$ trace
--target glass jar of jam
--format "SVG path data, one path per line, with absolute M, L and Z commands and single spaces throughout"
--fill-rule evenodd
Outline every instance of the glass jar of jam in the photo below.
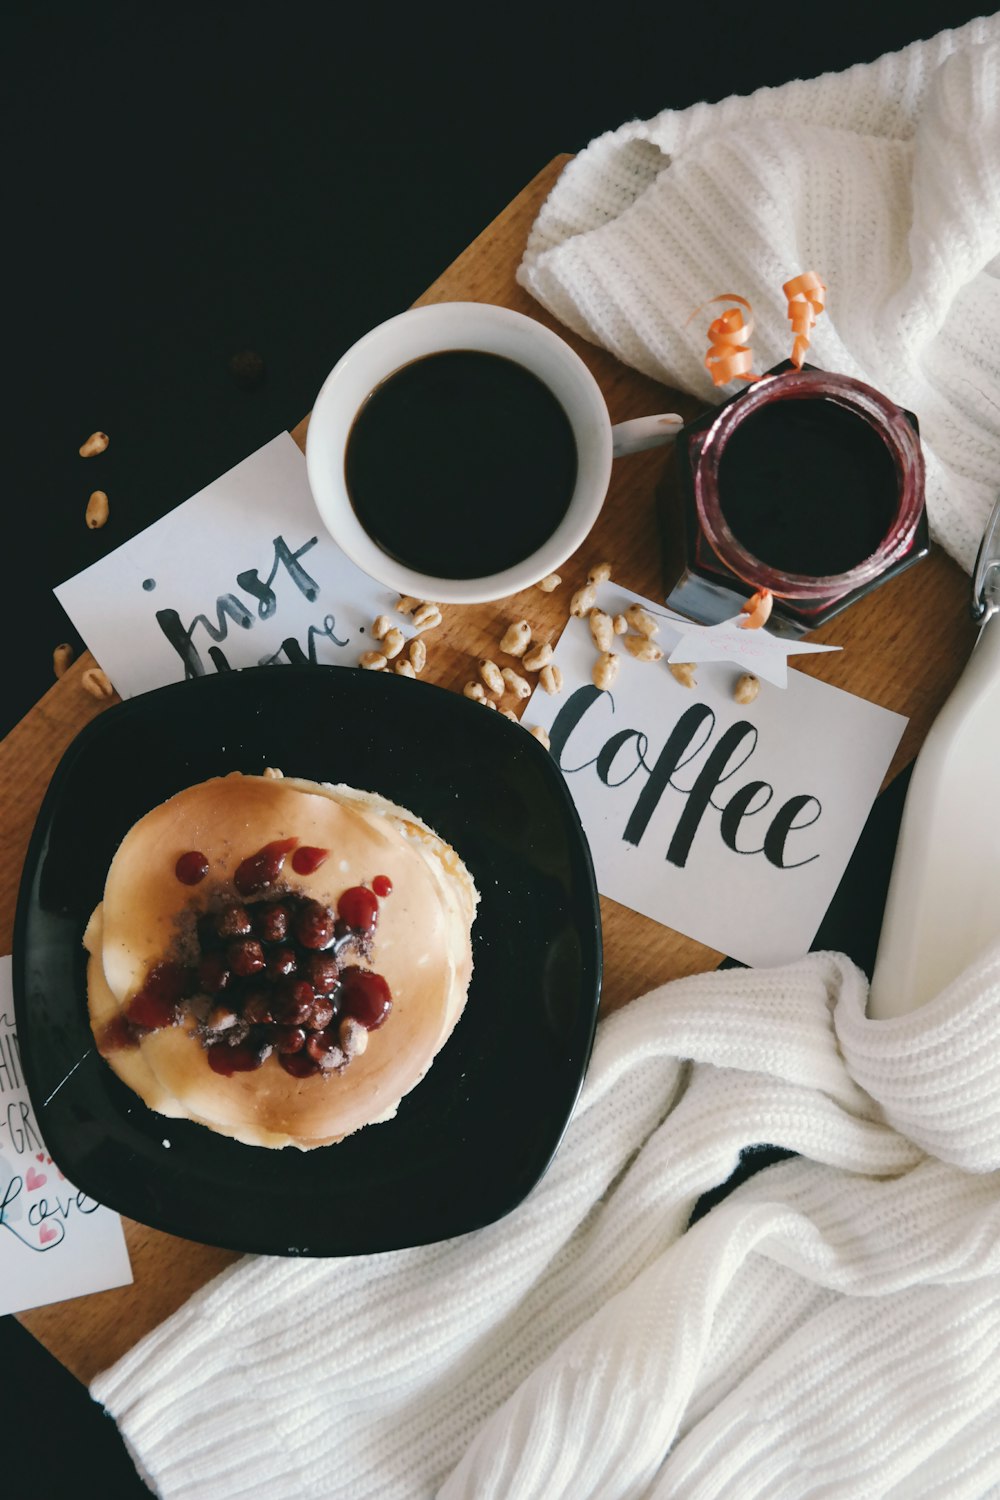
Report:
M 846 606 L 929 554 L 929 542 L 924 497 L 924 467 L 916 418 L 868 384 L 806 365 L 799 369 L 785 361 L 724 403 L 684 426 L 676 438 L 677 494 L 665 506 L 665 578 L 668 606 L 699 622 L 711 624 L 736 614 L 750 592 L 767 587 L 775 597 L 769 628 L 780 634 L 799 635 L 826 622 Z

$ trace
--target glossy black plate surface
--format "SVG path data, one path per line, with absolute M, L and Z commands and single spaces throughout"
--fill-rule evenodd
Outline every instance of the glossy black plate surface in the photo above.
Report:
M 241 1250 L 282 1255 L 336 1255 L 388 1250 L 449 1238 L 495 1221 L 520 1203 L 548 1167 L 575 1104 L 593 1042 L 601 977 L 600 915 L 589 850 L 565 783 L 545 750 L 520 727 L 451 692 L 405 678 L 336 667 L 272 667 L 207 677 L 157 690 L 107 710 L 80 734 L 60 763 L 39 814 L 22 879 L 15 931 L 14 980 L 17 1023 L 25 1075 L 44 1139 L 57 1165 L 78 1188 L 130 1218 L 186 1238 Z M 268 765 L 290 774 L 376 790 L 420 815 L 461 853 L 482 895 L 473 935 L 475 970 L 465 1013 L 425 1079 L 402 1103 L 395 1119 L 309 1153 L 246 1147 L 191 1123 L 157 1116 L 118 1080 L 93 1046 L 86 1010 L 83 932 L 120 839 L 143 813 L 187 785 L 233 769 L 258 774 Z

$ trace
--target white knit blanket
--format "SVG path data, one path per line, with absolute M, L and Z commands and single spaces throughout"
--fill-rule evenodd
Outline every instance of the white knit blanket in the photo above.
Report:
M 92 1393 L 115 1416 L 140 1468 L 163 1497 L 292 1500 L 681 1500 L 926 1497 L 974 1500 L 1000 1495 L 1000 947 L 922 1010 L 887 1022 L 865 1019 L 866 980 L 847 958 L 825 952 L 776 971 L 729 970 L 673 981 L 602 1021 L 583 1094 L 552 1168 L 523 1204 L 498 1224 L 457 1240 L 390 1254 L 326 1262 L 246 1259 L 218 1278 L 93 1384 Z M 727 1180 L 744 1147 L 764 1141 L 801 1153 L 754 1175 L 687 1229 L 698 1196 Z
M 969 571 L 1000 483 L 1000 14 L 845 71 L 630 123 L 595 140 L 566 167 L 534 225 L 519 273 L 520 282 L 563 323 L 641 371 L 670 385 L 717 401 L 741 387 L 736 383 L 716 392 L 703 366 L 708 322 L 722 310 L 716 305 L 687 322 L 694 309 L 716 294 L 737 293 L 750 299 L 757 322 L 752 341 L 758 374 L 790 354 L 792 342 L 781 285 L 802 270 L 816 270 L 828 286 L 827 311 L 820 317 L 807 359 L 823 367 L 863 379 L 918 415 L 926 458 L 928 510 L 933 535 Z

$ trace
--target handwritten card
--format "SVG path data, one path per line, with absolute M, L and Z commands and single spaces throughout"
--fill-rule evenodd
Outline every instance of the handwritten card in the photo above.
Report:
M 52 1161 L 41 1137 L 23 1078 L 15 1024 L 10 957 L 0 958 L 0 1316 L 131 1283 L 133 1278 L 120 1218 L 69 1183 Z
M 559 697 L 537 689 L 524 718 L 549 730 L 552 754 L 566 779 L 590 842 L 600 893 L 752 966 L 788 963 L 806 953 L 850 858 L 906 722 L 903 717 L 798 672 L 791 672 L 784 690 L 762 681 L 757 699 L 744 707 L 734 702 L 733 689 L 743 667 L 720 661 L 699 664 L 693 690 L 674 680 L 665 659 L 682 636 L 685 621 L 649 601 L 607 582 L 598 589 L 598 606 L 615 616 L 637 601 L 658 618 L 661 662 L 639 662 L 617 647 L 621 669 L 609 692 L 596 689 L 590 679 L 597 652 L 585 620 L 570 619 L 554 655 L 565 682 Z
M 357 664 L 371 620 L 392 602 L 386 590 L 355 566 L 326 533 L 308 487 L 304 456 L 285 432 L 109 555 L 54 590 L 88 646 L 123 698 L 191 676 L 257 665 L 292 662 Z

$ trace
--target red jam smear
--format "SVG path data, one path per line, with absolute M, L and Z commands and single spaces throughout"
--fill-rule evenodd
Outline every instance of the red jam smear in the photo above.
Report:
M 209 870 L 209 860 L 201 851 L 191 850 L 181 855 L 175 863 L 175 874 L 178 881 L 188 886 L 198 885 L 206 876 Z
M 298 846 L 298 837 L 272 841 L 241 862 L 234 875 L 234 883 L 240 894 L 246 896 L 260 893 L 270 888 L 280 876 L 287 855 Z
M 103 1029 L 98 1040 L 98 1050 L 102 1055 L 126 1049 L 134 1049 L 138 1047 L 142 1033 L 128 1022 L 124 1014 L 119 1013 L 112 1018 Z
M 149 1030 L 156 1030 L 178 1025 L 180 1018 L 180 1001 L 192 993 L 195 980 L 193 970 L 172 961 L 165 961 L 154 966 L 147 975 L 142 987 L 125 1006 L 125 1018 L 133 1025 Z
M 210 1067 L 218 1074 L 225 1076 L 231 1076 L 237 1072 L 253 1071 L 260 1067 L 270 1054 L 271 1048 L 244 1044 L 233 1046 L 218 1044 L 208 1049 L 207 1054 Z
M 300 875 L 309 875 L 315 872 L 326 861 L 330 854 L 330 850 L 311 846 L 303 846 L 296 849 L 291 860 L 293 870 Z
M 341 1022 L 349 1016 L 371 1031 L 383 1025 L 393 1007 L 389 985 L 379 973 L 355 966 L 341 967 L 343 950 L 353 945 L 364 957 L 378 921 L 380 900 L 393 892 L 389 876 L 376 875 L 371 887 L 357 886 L 344 890 L 335 909 L 295 891 L 266 896 L 279 877 L 289 854 L 296 874 L 312 874 L 330 856 L 330 850 L 299 845 L 297 837 L 272 841 L 241 862 L 233 882 L 242 897 L 264 897 L 243 907 L 236 899 L 219 909 L 205 911 L 197 918 L 198 960 L 194 968 L 170 960 L 152 965 L 139 991 L 102 1031 L 98 1046 L 103 1053 L 137 1047 L 149 1032 L 180 1024 L 184 1000 L 208 994 L 216 1010 L 198 1030 L 213 1072 L 225 1076 L 257 1070 L 273 1052 L 279 1065 L 293 1077 L 330 1076 L 348 1063 L 339 1040 Z M 209 861 L 201 851 L 189 850 L 178 859 L 174 871 L 182 884 L 197 885 L 208 873 Z
M 373 971 L 351 967 L 343 970 L 341 974 L 342 988 L 340 998 L 341 1013 L 357 1020 L 368 1030 L 378 1029 L 386 1020 L 392 1007 L 391 992 L 385 979 Z
M 350 929 L 367 933 L 373 932 L 376 926 L 379 906 L 375 892 L 363 886 L 355 886 L 344 891 L 338 900 L 338 914 Z
M 126 1018 L 133 1025 L 149 1031 L 163 1029 L 175 1026 L 180 1022 L 179 1004 L 151 996 L 146 991 L 139 991 L 128 1003 L 125 1009 Z

